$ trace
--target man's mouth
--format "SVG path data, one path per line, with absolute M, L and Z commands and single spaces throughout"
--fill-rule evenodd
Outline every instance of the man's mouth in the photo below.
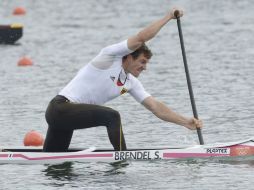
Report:
M 138 71 L 141 72 L 143 71 L 143 68 L 139 68 Z

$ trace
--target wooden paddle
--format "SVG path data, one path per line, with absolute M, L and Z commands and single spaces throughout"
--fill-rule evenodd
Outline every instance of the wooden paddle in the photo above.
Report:
M 185 70 L 186 76 L 189 92 L 191 102 L 194 118 L 198 119 L 198 115 L 195 102 L 194 95 L 193 93 L 191 81 L 188 68 L 186 55 L 185 50 L 183 37 L 182 33 L 180 17 L 180 13 L 177 9 L 174 13 L 174 15 L 176 18 L 177 19 L 177 23 L 179 35 L 181 47 L 183 59 Z M 201 130 L 200 128 L 197 128 L 197 132 L 200 144 L 203 145 L 204 143 Z

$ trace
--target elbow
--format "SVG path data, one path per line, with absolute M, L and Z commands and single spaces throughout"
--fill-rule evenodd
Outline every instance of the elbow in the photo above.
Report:
M 156 34 L 151 31 L 147 30 L 145 31 L 140 31 L 137 35 L 138 38 L 141 44 L 142 44 L 148 41 L 154 37 L 155 35 Z
M 129 38 L 127 44 L 128 42 L 128 48 L 133 51 L 137 50 L 140 46 L 141 47 L 144 42 L 144 40 L 142 36 L 143 35 L 136 34 L 138 35 L 132 36 L 134 37 Z
M 140 45 L 140 46 L 146 42 L 147 41 L 146 38 L 145 33 L 141 31 L 141 33 L 140 31 L 137 35 L 137 40 Z

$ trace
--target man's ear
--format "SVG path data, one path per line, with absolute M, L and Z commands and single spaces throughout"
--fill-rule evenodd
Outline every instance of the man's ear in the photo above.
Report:
M 131 56 L 130 53 L 127 57 L 127 62 L 130 62 L 130 64 L 133 60 L 132 54 Z

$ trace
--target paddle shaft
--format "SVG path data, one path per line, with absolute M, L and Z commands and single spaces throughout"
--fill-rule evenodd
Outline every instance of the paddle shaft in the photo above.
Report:
M 186 55 L 185 50 L 183 37 L 182 33 L 180 17 L 179 16 L 178 17 L 179 13 L 178 11 L 175 11 L 175 16 L 177 19 L 177 23 L 179 35 L 181 47 L 183 59 L 184 65 L 186 76 L 188 88 L 191 102 L 193 114 L 196 119 L 198 119 L 198 115 L 195 102 L 194 95 L 193 93 L 191 81 L 188 67 Z M 197 132 L 200 144 L 203 145 L 204 143 L 201 130 L 200 128 L 197 128 Z

